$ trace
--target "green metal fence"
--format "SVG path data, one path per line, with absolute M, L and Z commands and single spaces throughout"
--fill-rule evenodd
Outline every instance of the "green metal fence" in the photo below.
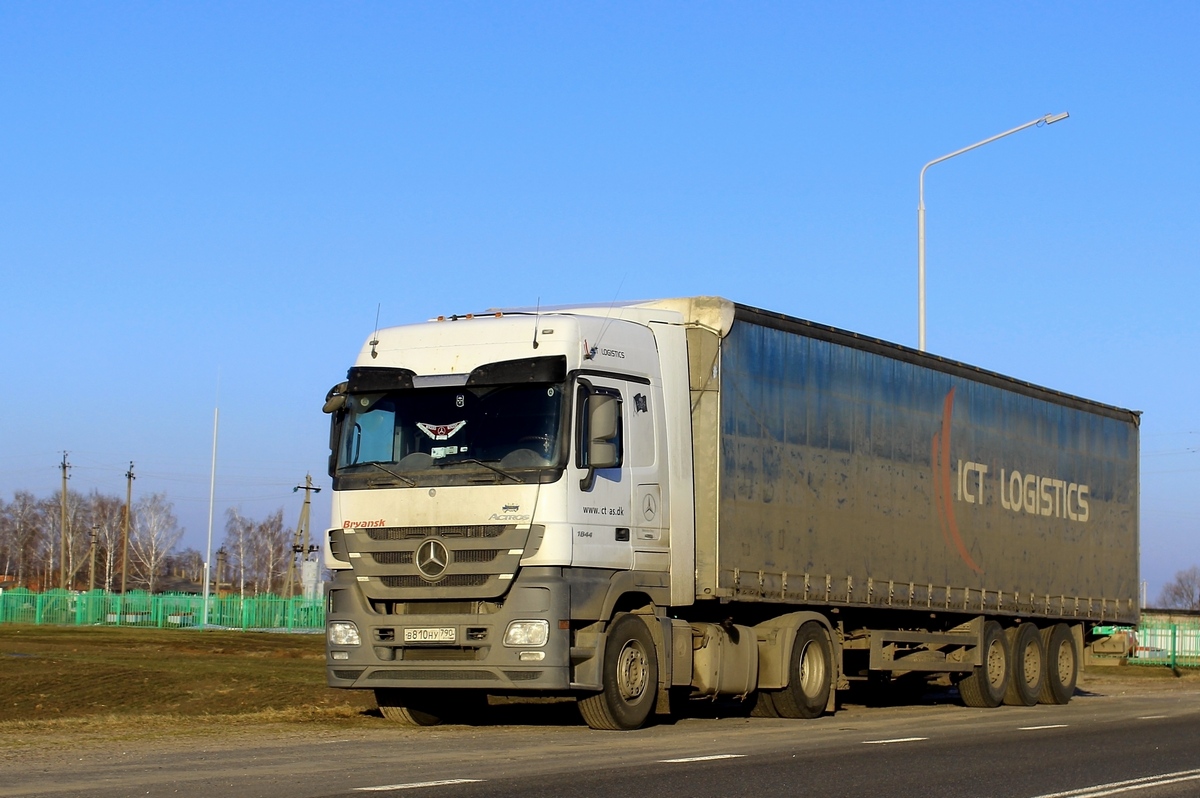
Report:
M 0 623 L 7 623 L 174 628 L 202 626 L 204 617 L 204 598 L 191 594 L 151 594 L 139 591 L 120 595 L 98 590 L 80 593 L 58 590 L 37 593 L 21 588 L 0 592 Z M 323 630 L 325 619 L 324 601 L 320 599 L 286 598 L 267 594 L 255 596 L 210 596 L 208 600 L 207 626 L 215 628 L 250 630 Z
M 1129 662 L 1133 664 L 1163 665 L 1175 668 L 1200 668 L 1200 621 L 1186 623 L 1144 622 L 1137 627 L 1137 645 Z

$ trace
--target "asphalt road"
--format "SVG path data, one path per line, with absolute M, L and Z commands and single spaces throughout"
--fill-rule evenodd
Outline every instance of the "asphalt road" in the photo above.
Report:
M 487 725 L 411 730 L 380 728 L 314 735 L 299 731 L 233 739 L 187 737 L 81 750 L 29 751 L 0 765 L 0 795 L 112 798 L 136 795 L 241 798 L 263 796 L 363 798 L 377 794 L 432 798 L 572 796 L 891 796 L 1027 798 L 1098 798 L 1115 794 L 1156 798 L 1200 795 L 1200 687 L 1116 684 L 1079 695 L 1069 705 L 979 710 L 937 700 L 913 706 L 874 708 L 853 705 L 813 722 L 735 717 L 696 717 L 631 733 L 595 732 L 572 721 L 573 715 L 555 707 L 505 707 Z

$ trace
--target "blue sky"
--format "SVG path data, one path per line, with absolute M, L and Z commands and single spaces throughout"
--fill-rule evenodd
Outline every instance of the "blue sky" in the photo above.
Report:
M 380 312 L 382 326 L 491 307 L 712 294 L 915 346 L 917 174 L 924 162 L 1050 112 L 1070 111 L 1069 121 L 1023 132 L 932 168 L 926 177 L 929 351 L 1101 401 L 1143 411 L 1142 568 L 1152 598 L 1177 569 L 1200 562 L 1200 392 L 1197 299 L 1200 295 L 1200 61 L 1195 44 L 1200 12 L 1194 3 L 518 3 L 180 3 L 7 3 L 0 6 L 0 354 L 9 411 L 0 417 L 0 494 L 55 491 L 62 450 L 71 452 L 73 489 L 122 493 L 128 461 L 136 462 L 135 494 L 167 491 L 194 547 L 205 543 L 212 413 L 218 394 L 222 417 L 216 504 L 261 516 L 281 505 L 294 523 L 306 470 L 326 486 L 324 392 L 342 376 Z M 328 512 L 326 491 L 313 511 L 318 529 Z

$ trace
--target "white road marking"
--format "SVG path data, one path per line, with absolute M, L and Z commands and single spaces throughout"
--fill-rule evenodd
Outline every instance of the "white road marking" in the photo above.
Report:
M 365 787 L 355 788 L 355 791 L 378 792 L 387 791 L 394 791 L 430 787 L 454 785 L 472 783 L 479 783 L 485 780 L 477 779 L 448 779 L 433 781 Z
M 863 741 L 864 744 L 886 744 L 923 741 L 930 738 L 925 737 L 908 737 L 904 738 L 900 738 Z
M 1196 769 L 1139 778 L 1037 796 L 1034 798 L 1102 798 L 1128 792 L 1188 781 L 1200 780 L 1200 769 Z
M 1019 727 L 1018 730 L 1040 730 L 1062 728 L 1067 728 L 1069 724 L 1050 724 L 1046 725 L 1023 727 Z
M 1167 715 L 1151 715 L 1149 716 L 1143 716 L 1136 718 L 1139 720 L 1164 719 L 1168 717 Z
M 730 754 L 718 754 L 714 755 L 659 760 L 660 763 L 684 763 L 710 761 L 737 758 L 741 758 L 746 755 Z

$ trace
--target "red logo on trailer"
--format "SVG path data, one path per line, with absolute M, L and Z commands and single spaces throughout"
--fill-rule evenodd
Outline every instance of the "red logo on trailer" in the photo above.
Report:
M 934 434 L 932 440 L 932 461 L 934 492 L 934 504 L 937 512 L 942 534 L 947 546 L 954 548 L 965 564 L 975 573 L 982 574 L 983 570 L 971 557 L 960 534 L 953 508 L 951 485 L 951 477 L 950 438 L 955 389 L 951 388 L 944 400 L 942 423 L 940 431 Z

